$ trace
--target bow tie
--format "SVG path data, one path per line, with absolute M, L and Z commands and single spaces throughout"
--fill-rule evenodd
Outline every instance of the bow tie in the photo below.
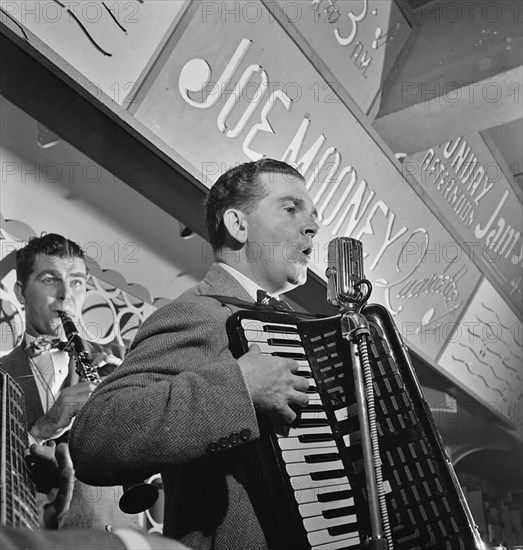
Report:
M 261 305 L 273 307 L 275 309 L 285 311 L 290 311 L 293 309 L 284 301 L 269 295 L 265 290 L 259 289 L 257 292 L 257 298 L 256 303 Z
M 55 349 L 62 351 L 66 350 L 69 343 L 61 341 L 57 338 L 53 338 L 47 335 L 41 335 L 36 338 L 29 346 L 29 350 L 32 356 L 39 355 L 45 352 Z

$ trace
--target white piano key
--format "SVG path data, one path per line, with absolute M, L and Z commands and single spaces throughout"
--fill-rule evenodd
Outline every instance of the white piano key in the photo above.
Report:
M 314 386 L 312 387 L 316 387 L 316 383 L 314 379 L 315 378 L 307 377 L 302 377 L 309 382 L 309 387 Z
M 331 536 L 327 529 L 323 529 L 308 533 L 307 537 L 314 550 L 318 547 L 318 545 L 330 543 L 331 544 L 336 543 L 334 542 L 344 541 L 346 546 L 348 545 L 352 545 L 353 540 L 356 546 L 360 541 L 359 532 L 350 533 L 346 533 L 341 535 Z
M 302 360 L 297 360 L 298 365 L 298 369 L 297 372 L 312 377 L 312 372 L 309 364 L 305 362 Z
M 303 427 L 305 428 L 299 427 L 290 427 L 287 437 L 297 437 L 301 435 L 314 434 L 333 434 L 332 430 L 331 430 L 330 426 L 314 427 Z
M 303 490 L 312 489 L 316 489 L 320 487 L 339 486 L 350 483 L 346 476 L 342 476 L 338 478 L 333 478 L 321 480 L 313 480 L 310 475 L 303 475 L 301 476 L 294 476 L 289 478 L 290 483 L 294 490 L 295 494 Z
M 264 332 L 264 331 L 253 328 L 244 329 L 244 335 L 249 345 L 261 342 L 265 342 L 272 336 L 268 332 Z
M 249 343 L 258 345 L 260 349 L 262 354 L 270 355 L 274 353 L 282 352 L 294 354 L 304 354 L 304 349 L 300 347 L 293 346 L 277 345 L 271 345 L 266 342 L 262 341 L 249 342 Z M 305 359 L 299 359 L 302 361 Z
M 279 437 L 278 440 L 278 445 L 282 451 L 296 449 L 301 449 L 328 448 L 332 446 L 334 442 L 334 440 L 318 442 L 310 442 L 304 443 L 300 441 L 297 437 Z
M 326 419 L 327 417 L 325 411 L 312 411 L 302 410 L 300 414 L 300 418 L 303 419 Z
M 253 327 L 249 327 L 248 329 L 244 331 L 244 335 L 249 344 L 257 343 L 262 342 L 266 342 L 271 339 L 287 340 L 294 342 L 299 342 L 301 347 L 303 347 L 300 337 L 298 333 L 287 333 L 283 331 L 279 332 L 275 330 L 273 331 L 267 331 L 257 330 Z
M 298 506 L 300 514 L 302 518 L 306 518 L 314 516 L 320 516 L 324 510 L 329 510 L 349 506 L 354 506 L 354 498 L 349 498 L 338 501 L 326 502 L 319 502 L 303 504 Z
M 282 451 L 282 457 L 285 463 L 305 462 L 305 456 L 310 455 L 315 455 L 329 453 L 338 453 L 338 450 L 333 441 L 331 441 L 331 446 L 325 448 L 313 449 L 303 449 L 287 451 Z
M 312 394 L 307 394 L 308 396 L 308 403 L 311 404 L 315 404 L 322 405 L 322 402 L 320 396 L 319 398 L 319 394 L 314 394 L 310 393 Z
M 320 472 L 334 470 L 340 470 L 345 469 L 341 460 L 336 461 L 323 463 L 294 463 L 286 464 L 286 469 L 290 476 L 297 476 L 309 474 L 315 472 Z
M 306 530 L 309 533 L 323 529 L 327 529 L 334 526 L 343 525 L 350 523 L 356 522 L 357 518 L 355 514 L 350 514 L 345 516 L 334 518 L 325 518 L 321 515 L 309 518 L 304 518 L 303 523 Z
M 290 333 L 294 333 L 297 337 L 296 325 L 289 324 L 273 323 L 268 323 L 253 319 L 242 319 L 241 324 L 245 332 L 246 331 L 251 331 L 264 333 L 269 334 L 287 334 L 286 329 L 289 329 Z M 268 326 L 267 325 L 278 327 L 273 330 L 266 330 L 263 328 Z
M 307 394 L 309 399 L 309 404 L 314 404 L 323 405 L 323 404 L 320 397 L 318 393 L 314 392 L 315 393 L 309 393 Z M 310 381 L 309 384 L 310 386 Z
M 282 340 L 286 340 L 294 342 L 301 342 L 300 337 L 297 333 L 279 333 L 275 331 L 268 332 L 256 330 L 248 329 L 244 333 L 246 340 L 251 344 L 263 342 L 267 342 L 268 340 L 276 338 Z
M 348 538 L 340 540 L 333 542 L 329 542 L 325 544 L 315 545 L 312 548 L 312 550 L 342 550 L 348 547 L 355 546 L 360 543 L 360 539 L 358 534 L 354 533 L 353 534 L 343 535 L 348 537 Z
M 351 486 L 347 483 L 342 483 L 342 484 L 333 486 L 321 487 L 316 487 L 312 489 L 303 489 L 295 491 L 295 498 L 298 504 L 303 504 L 317 502 L 320 495 L 334 495 L 343 491 L 351 491 Z

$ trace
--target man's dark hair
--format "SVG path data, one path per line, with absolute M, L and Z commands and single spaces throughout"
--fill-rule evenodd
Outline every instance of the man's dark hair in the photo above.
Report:
M 225 244 L 226 231 L 223 221 L 223 215 L 228 208 L 237 208 L 249 215 L 255 209 L 260 200 L 267 196 L 268 192 L 260 179 L 261 175 L 267 173 L 276 173 L 286 175 L 294 180 L 303 181 L 303 177 L 296 169 L 284 162 L 268 158 L 264 158 L 254 162 L 248 162 L 232 168 L 221 175 L 211 189 L 205 200 L 206 225 L 211 246 L 215 251 Z
M 16 254 L 16 271 L 17 279 L 21 284 L 24 290 L 28 280 L 34 268 L 35 259 L 38 255 L 53 256 L 63 258 L 71 258 L 76 257 L 85 261 L 85 256 L 82 250 L 78 244 L 58 234 L 51 233 L 38 237 L 31 238 L 26 246 L 18 250 Z

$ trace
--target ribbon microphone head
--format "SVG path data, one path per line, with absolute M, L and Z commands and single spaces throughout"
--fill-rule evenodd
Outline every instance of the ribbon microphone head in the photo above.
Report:
M 329 303 L 343 309 L 352 304 L 361 304 L 367 300 L 370 293 L 370 284 L 365 278 L 363 270 L 363 253 L 361 241 L 346 237 L 339 237 L 330 241 L 328 247 L 328 266 L 326 273 L 328 283 L 327 290 L 327 299 Z M 361 282 L 364 282 L 368 291 L 366 294 L 361 291 Z

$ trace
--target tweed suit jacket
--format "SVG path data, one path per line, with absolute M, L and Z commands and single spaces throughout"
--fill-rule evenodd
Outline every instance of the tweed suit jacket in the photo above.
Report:
M 125 514 L 119 510 L 118 503 L 124 489 L 120 486 L 108 487 L 89 487 L 75 478 L 72 501 L 69 510 L 59 522 L 59 528 L 81 528 L 85 529 L 92 528 L 104 529 L 108 525 L 114 527 L 130 527 L 141 528 L 139 516 Z M 28 431 L 44 413 L 38 390 L 31 368 L 29 358 L 23 346 L 19 345 L 9 354 L 1 359 L 1 366 L 21 387 L 24 393 L 26 408 L 26 418 Z M 119 345 L 103 346 L 93 342 L 84 341 L 86 350 L 90 353 L 107 352 L 123 359 L 124 349 Z M 66 385 L 74 385 L 79 382 L 79 378 L 73 367 L 74 363 L 70 362 Z M 100 375 L 108 374 L 115 368 L 107 366 L 99 370 Z M 39 502 L 44 505 L 43 499 L 38 498 Z
M 259 438 L 259 429 L 252 401 L 238 363 L 229 351 L 225 322 L 237 308 L 223 304 L 208 295 L 229 296 L 252 302 L 246 290 L 220 265 L 215 263 L 199 284 L 151 315 L 142 325 L 123 364 L 103 382 L 80 412 L 72 430 L 70 445 L 77 474 L 85 483 L 100 484 L 126 483 L 158 472 L 162 473 L 165 495 L 164 534 L 198 550 L 260 550 L 266 548 L 265 538 L 248 493 L 248 476 L 260 474 L 249 470 L 249 461 L 254 449 L 253 441 Z

